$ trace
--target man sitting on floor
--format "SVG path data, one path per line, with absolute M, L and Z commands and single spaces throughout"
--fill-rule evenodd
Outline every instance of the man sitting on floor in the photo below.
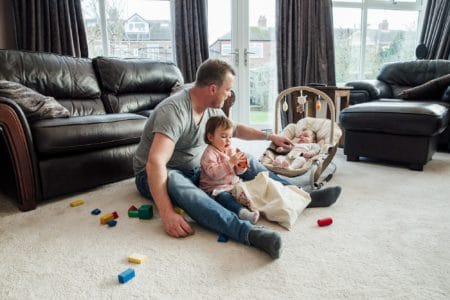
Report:
M 155 201 L 167 234 L 174 237 L 185 237 L 194 233 L 190 224 L 180 215 L 175 212 L 174 206 L 180 207 L 201 226 L 227 236 L 239 242 L 256 247 L 266 252 L 273 258 L 278 258 L 281 253 L 281 238 L 278 233 L 269 229 L 256 226 L 247 221 L 239 219 L 236 214 L 223 207 L 198 187 L 200 159 L 206 145 L 203 139 L 206 121 L 213 115 L 223 115 L 222 106 L 231 93 L 236 73 L 228 63 L 213 58 L 204 62 L 198 69 L 195 83 L 192 88 L 183 90 L 173 95 L 161 103 L 155 110 L 148 120 L 145 127 L 134 158 L 137 190 L 144 196 Z M 237 124 L 234 129 L 234 136 L 246 140 L 260 140 L 269 139 L 278 146 L 291 147 L 291 142 L 285 137 L 266 133 L 242 124 Z M 309 207 L 320 207 L 332 205 L 340 195 L 340 186 L 311 192 L 310 195 L 312 200 Z M 249 157 L 249 169 L 240 176 L 243 180 L 251 180 L 261 171 L 268 170 L 256 160 Z M 270 177 L 285 184 L 289 183 L 270 171 Z

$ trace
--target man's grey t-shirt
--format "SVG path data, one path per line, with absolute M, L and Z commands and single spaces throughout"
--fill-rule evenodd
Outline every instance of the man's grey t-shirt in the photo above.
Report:
M 200 166 L 201 155 L 206 147 L 203 137 L 206 123 L 210 116 L 219 115 L 224 115 L 223 110 L 210 108 L 205 111 L 201 120 L 197 127 L 194 122 L 192 110 L 192 104 L 188 89 L 185 89 L 166 99 L 158 105 L 147 121 L 142 134 L 141 139 L 133 159 L 133 166 L 135 174 L 144 170 L 148 157 L 148 153 L 152 143 L 155 133 L 159 133 L 163 134 L 172 140 L 175 144 L 174 152 L 167 165 L 168 168 L 183 170 L 189 170 Z

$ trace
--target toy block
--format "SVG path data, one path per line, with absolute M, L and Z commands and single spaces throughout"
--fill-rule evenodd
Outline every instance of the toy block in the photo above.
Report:
M 224 234 L 220 234 L 217 241 L 220 242 L 224 243 L 228 241 L 229 237 Z
M 117 222 L 116 220 L 111 220 L 107 222 L 108 226 L 111 227 L 112 227 L 116 226 Z
M 151 219 L 153 216 L 153 206 L 151 205 L 143 205 L 139 208 L 138 213 L 139 211 L 139 218 L 142 219 Z
M 115 219 L 119 218 L 119 216 L 117 212 L 115 211 L 113 211 L 112 214 L 114 218 Z
M 319 219 L 317 220 L 318 226 L 322 227 L 325 226 L 331 225 L 333 223 L 333 219 L 331 218 L 322 218 L 324 219 Z
M 101 210 L 97 208 L 91 211 L 92 216 L 93 215 L 97 215 L 101 213 Z
M 129 256 L 128 257 L 128 262 L 134 263 L 136 264 L 140 264 L 147 260 L 149 258 L 145 255 L 135 253 Z
M 181 215 L 185 214 L 184 213 L 184 210 L 183 209 L 179 207 L 175 207 L 174 209 L 176 213 L 177 213 Z
M 135 206 L 133 205 L 129 207 L 128 211 L 136 211 L 139 209 Z
M 132 279 L 134 276 L 135 278 L 135 273 L 134 269 L 129 268 L 118 275 L 118 279 L 121 284 L 125 283 Z
M 76 201 L 72 201 L 70 204 L 71 207 L 74 207 L 79 206 L 83 204 L 84 204 L 84 200 L 74 200 Z
M 114 217 L 112 213 L 107 213 L 103 215 L 100 218 L 100 222 L 101 224 L 105 224 L 110 221 L 114 219 Z
M 132 210 L 128 211 L 128 216 L 132 218 L 138 218 L 139 216 L 139 211 L 137 210 Z

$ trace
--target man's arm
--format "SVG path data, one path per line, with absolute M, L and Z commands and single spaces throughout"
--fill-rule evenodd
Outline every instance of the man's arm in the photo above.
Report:
M 164 134 L 156 133 L 150 149 L 146 165 L 146 170 L 148 177 L 148 182 L 152 196 L 157 207 L 161 218 L 163 222 L 165 231 L 169 235 L 175 237 L 184 237 L 194 233 L 192 228 L 188 222 L 180 215 L 175 212 L 167 190 L 167 168 L 166 166 L 172 155 L 175 147 L 174 142 Z
M 292 142 L 287 138 L 283 136 L 272 134 L 268 134 L 265 132 L 251 127 L 240 123 L 238 123 L 236 127 L 235 134 L 236 137 L 241 139 L 248 140 L 269 140 L 277 146 L 289 149 L 292 147 Z

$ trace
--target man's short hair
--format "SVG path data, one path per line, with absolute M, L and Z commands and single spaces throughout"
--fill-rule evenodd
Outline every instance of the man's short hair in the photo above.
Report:
M 235 76 L 235 72 L 231 65 L 224 61 L 219 59 L 208 59 L 201 64 L 197 71 L 196 76 L 196 85 L 200 87 L 204 87 L 211 84 L 215 84 L 220 87 L 224 83 L 227 73 L 230 73 Z

